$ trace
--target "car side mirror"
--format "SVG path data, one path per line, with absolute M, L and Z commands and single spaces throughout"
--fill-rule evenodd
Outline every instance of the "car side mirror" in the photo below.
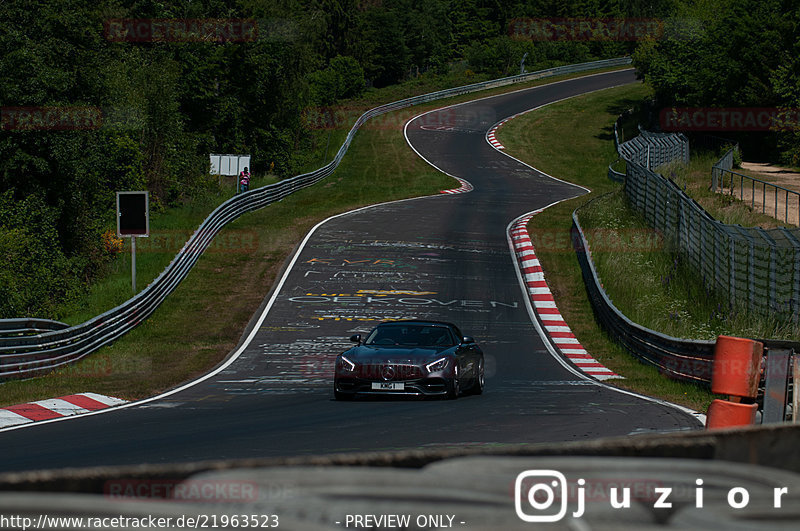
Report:
M 361 334 L 355 334 L 349 338 L 351 342 L 358 343 L 360 346 L 361 342 Z
M 464 336 L 462 339 L 462 344 L 474 344 L 475 342 L 474 338 L 470 336 Z

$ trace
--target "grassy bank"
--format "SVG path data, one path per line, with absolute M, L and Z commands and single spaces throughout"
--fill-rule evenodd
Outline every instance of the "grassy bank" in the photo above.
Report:
M 533 217 L 528 227 L 547 279 L 561 312 L 580 341 L 597 359 L 627 379 L 612 381 L 615 385 L 689 406 L 701 411 L 706 409 L 712 397 L 707 391 L 696 386 L 672 381 L 660 375 L 653 367 L 643 364 L 611 340 L 598 325 L 587 297 L 578 263 L 568 238 L 563 238 L 564 246 L 548 245 L 543 241 L 537 246 L 537 234 L 570 233 L 572 211 L 591 199 L 619 189 L 620 185 L 609 180 L 606 175 L 608 164 L 616 159 L 613 142 L 613 124 L 619 114 L 644 99 L 649 92 L 641 83 L 598 92 L 551 105 L 508 122 L 500 131 L 499 138 L 509 153 L 556 177 L 590 188 L 592 193 L 556 205 Z M 635 253 L 619 252 L 613 254 L 626 262 L 607 274 L 636 284 L 630 274 L 619 275 L 620 267 L 628 268 L 628 261 L 646 260 Z M 601 211 L 595 223 L 608 229 L 625 229 L 648 230 L 641 225 L 623 226 L 619 219 L 603 219 Z M 604 212 L 624 211 L 623 202 L 609 206 Z M 647 265 L 644 270 L 647 277 L 652 275 Z
M 656 232 L 649 228 L 640 216 L 629 208 L 622 190 L 600 197 L 578 212 L 582 227 L 598 229 L 597 236 L 603 240 L 594 246 L 589 236 L 595 265 L 606 291 L 620 310 L 634 322 L 674 337 L 712 340 L 720 335 L 782 339 L 795 339 L 799 331 L 796 327 L 773 318 L 753 315 L 742 308 L 730 308 L 726 297 L 717 295 L 705 287 L 693 268 L 685 264 L 682 257 L 664 246 L 664 242 Z M 620 245 L 603 245 L 609 241 L 609 229 L 619 236 L 614 241 L 627 242 L 631 245 L 620 252 Z
M 359 131 L 342 163 L 334 174 L 315 186 L 293 194 L 280 202 L 246 215 L 229 225 L 218 235 L 212 248 L 203 255 L 187 278 L 149 319 L 114 344 L 65 369 L 37 379 L 5 382 L 0 387 L 0 406 L 89 391 L 130 399 L 147 397 L 201 375 L 225 358 L 238 341 L 246 325 L 271 287 L 294 248 L 313 225 L 329 216 L 369 204 L 430 194 L 454 186 L 455 182 L 429 166 L 408 147 L 402 134 L 402 126 L 409 117 L 442 106 L 472 99 L 478 95 L 467 95 L 399 111 L 369 122 Z M 96 301 L 80 305 L 62 319 L 76 323 L 106 310 L 130 296 L 130 272 L 125 261 L 120 261 L 115 272 L 96 290 L 114 292 L 109 295 L 96 294 Z M 229 191 L 204 203 L 188 204 L 183 211 L 167 212 L 151 221 L 151 231 L 172 230 L 187 237 L 216 205 L 229 196 Z M 176 240 L 169 252 L 137 253 L 138 283 L 140 287 L 159 274 L 183 243 Z M 327 144 L 328 160 L 332 157 L 352 123 L 342 123 L 319 131 L 315 149 L 321 161 Z M 569 75 L 483 92 L 480 96 L 513 90 L 578 76 Z M 366 110 L 377 102 L 353 102 L 355 109 Z M 330 144 L 321 141 L 327 134 L 331 137 Z M 397 99 L 393 91 L 386 101 Z
M 137 293 L 143 289 L 163 271 L 202 221 L 220 204 L 236 193 L 234 177 L 223 177 L 222 186 L 212 188 L 182 206 L 150 212 L 150 235 L 146 238 L 137 238 L 136 264 L 137 268 Z M 122 251 L 99 278 L 92 284 L 86 294 L 78 300 L 62 307 L 54 318 L 72 325 L 83 322 L 123 303 L 132 296 L 130 238 L 124 238 Z M 214 248 L 219 249 L 238 243 L 239 238 L 245 236 L 233 233 L 214 242 Z M 274 175 L 261 175 L 252 177 L 251 187 L 263 186 L 278 181 Z

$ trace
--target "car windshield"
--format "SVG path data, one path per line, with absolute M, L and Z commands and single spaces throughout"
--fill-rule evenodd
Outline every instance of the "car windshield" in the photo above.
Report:
M 453 337 L 450 333 L 447 328 L 439 326 L 421 325 L 392 325 L 378 327 L 372 331 L 365 342 L 366 345 L 407 346 L 441 347 L 454 345 Z

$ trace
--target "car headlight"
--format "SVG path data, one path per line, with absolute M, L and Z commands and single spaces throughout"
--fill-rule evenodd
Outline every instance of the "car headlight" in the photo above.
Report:
M 446 368 L 450 358 L 443 357 L 425 365 L 426 370 L 429 372 L 434 372 L 442 370 Z
M 354 363 L 344 356 L 340 356 L 340 368 L 345 371 L 350 372 L 354 371 L 356 366 L 355 363 Z

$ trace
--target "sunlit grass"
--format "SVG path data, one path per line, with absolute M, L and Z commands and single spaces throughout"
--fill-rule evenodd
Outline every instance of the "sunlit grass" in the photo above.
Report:
M 136 269 L 136 283 L 137 293 L 143 289 L 163 271 L 202 221 L 220 204 L 236 193 L 234 177 L 223 177 L 222 186 L 213 186 L 205 193 L 199 195 L 186 204 L 159 212 L 150 212 L 150 236 L 137 238 Z M 124 249 L 107 268 L 104 274 L 93 283 L 87 293 L 76 301 L 64 306 L 54 318 L 70 324 L 78 324 L 122 304 L 134 295 L 132 288 L 131 238 L 124 238 Z M 251 189 L 273 183 L 279 180 L 273 175 L 257 175 L 251 179 Z M 228 235 L 229 243 L 238 239 L 234 236 Z M 219 182 L 216 177 L 212 177 L 213 184 Z
M 635 246 L 592 251 L 594 262 L 605 289 L 617 307 L 631 320 L 646 327 L 674 337 L 713 340 L 719 335 L 780 339 L 793 339 L 800 332 L 793 325 L 774 318 L 753 315 L 741 308 L 731 308 L 726 298 L 708 289 L 694 270 L 685 263 L 681 256 L 666 245 L 657 233 L 648 227 L 642 219 L 628 205 L 622 190 L 596 199 L 578 212 L 581 225 L 591 234 L 591 229 L 611 229 L 623 236 L 636 235 L 636 240 L 643 242 L 661 242 L 652 250 L 643 250 Z

